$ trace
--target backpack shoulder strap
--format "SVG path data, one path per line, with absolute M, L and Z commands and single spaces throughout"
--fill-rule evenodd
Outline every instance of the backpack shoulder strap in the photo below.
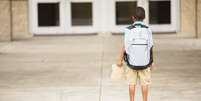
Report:
M 126 28 L 130 30 L 137 27 L 134 26 L 134 25 L 131 25 Z
M 136 24 L 132 26 L 140 26 L 142 28 L 150 28 L 148 26 L 141 24 Z

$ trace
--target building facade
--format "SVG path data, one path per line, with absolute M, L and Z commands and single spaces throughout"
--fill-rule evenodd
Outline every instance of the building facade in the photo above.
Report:
M 168 36 L 179 37 L 186 37 L 201 38 L 201 0 L 0 0 L 0 21 L 1 25 L 0 30 L 0 40 L 5 41 L 27 39 L 34 37 L 34 35 L 60 35 L 67 34 L 65 35 L 74 34 L 92 34 L 96 33 L 100 35 L 111 35 L 111 33 L 123 33 L 123 28 L 131 24 L 132 22 L 131 16 L 136 6 L 141 6 L 145 8 L 146 12 L 146 17 L 145 22 L 149 24 L 154 33 Z

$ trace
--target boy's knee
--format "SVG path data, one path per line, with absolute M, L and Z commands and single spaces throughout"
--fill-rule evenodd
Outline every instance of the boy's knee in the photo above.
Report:
M 135 85 L 129 85 L 129 89 L 135 89 Z

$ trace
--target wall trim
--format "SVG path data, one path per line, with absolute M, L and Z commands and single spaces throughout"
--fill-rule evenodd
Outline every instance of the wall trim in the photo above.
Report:
M 12 0 L 9 0 L 10 9 L 9 7 L 10 13 L 10 40 L 13 41 L 13 13 L 12 6 L 13 8 L 12 4 Z

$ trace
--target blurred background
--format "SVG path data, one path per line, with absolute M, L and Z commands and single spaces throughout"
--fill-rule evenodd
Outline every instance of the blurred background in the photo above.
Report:
M 154 59 L 156 66 L 152 76 L 152 83 L 150 93 L 150 100 L 159 101 L 200 101 L 201 95 L 201 29 L 201 0 L 0 0 L 0 90 L 0 100 L 3 101 L 81 101 L 109 101 L 113 100 L 120 101 L 129 101 L 127 83 L 126 82 L 114 82 L 110 81 L 111 65 L 117 62 L 121 46 L 123 45 L 123 29 L 133 23 L 131 17 L 135 10 L 135 7 L 140 6 L 146 9 L 146 18 L 144 22 L 152 29 L 154 37 Z M 138 88 L 136 97 L 137 101 L 141 99 L 140 87 Z
M 90 34 L 94 34 L 94 33 L 106 36 L 111 34 L 109 33 L 122 33 L 124 28 L 132 23 L 131 16 L 135 10 L 135 6 L 141 6 L 145 8 L 146 12 L 146 17 L 145 22 L 152 28 L 153 32 L 163 34 L 167 37 L 176 37 L 199 38 L 201 33 L 199 29 L 201 25 L 200 24 L 200 0 L 0 0 L 1 10 L 0 17 L 2 26 L 0 32 L 0 41 L 6 41 L 22 39 L 28 39 L 32 38 L 36 35 L 46 35 L 50 34 L 55 35 L 63 34 L 61 35 Z

